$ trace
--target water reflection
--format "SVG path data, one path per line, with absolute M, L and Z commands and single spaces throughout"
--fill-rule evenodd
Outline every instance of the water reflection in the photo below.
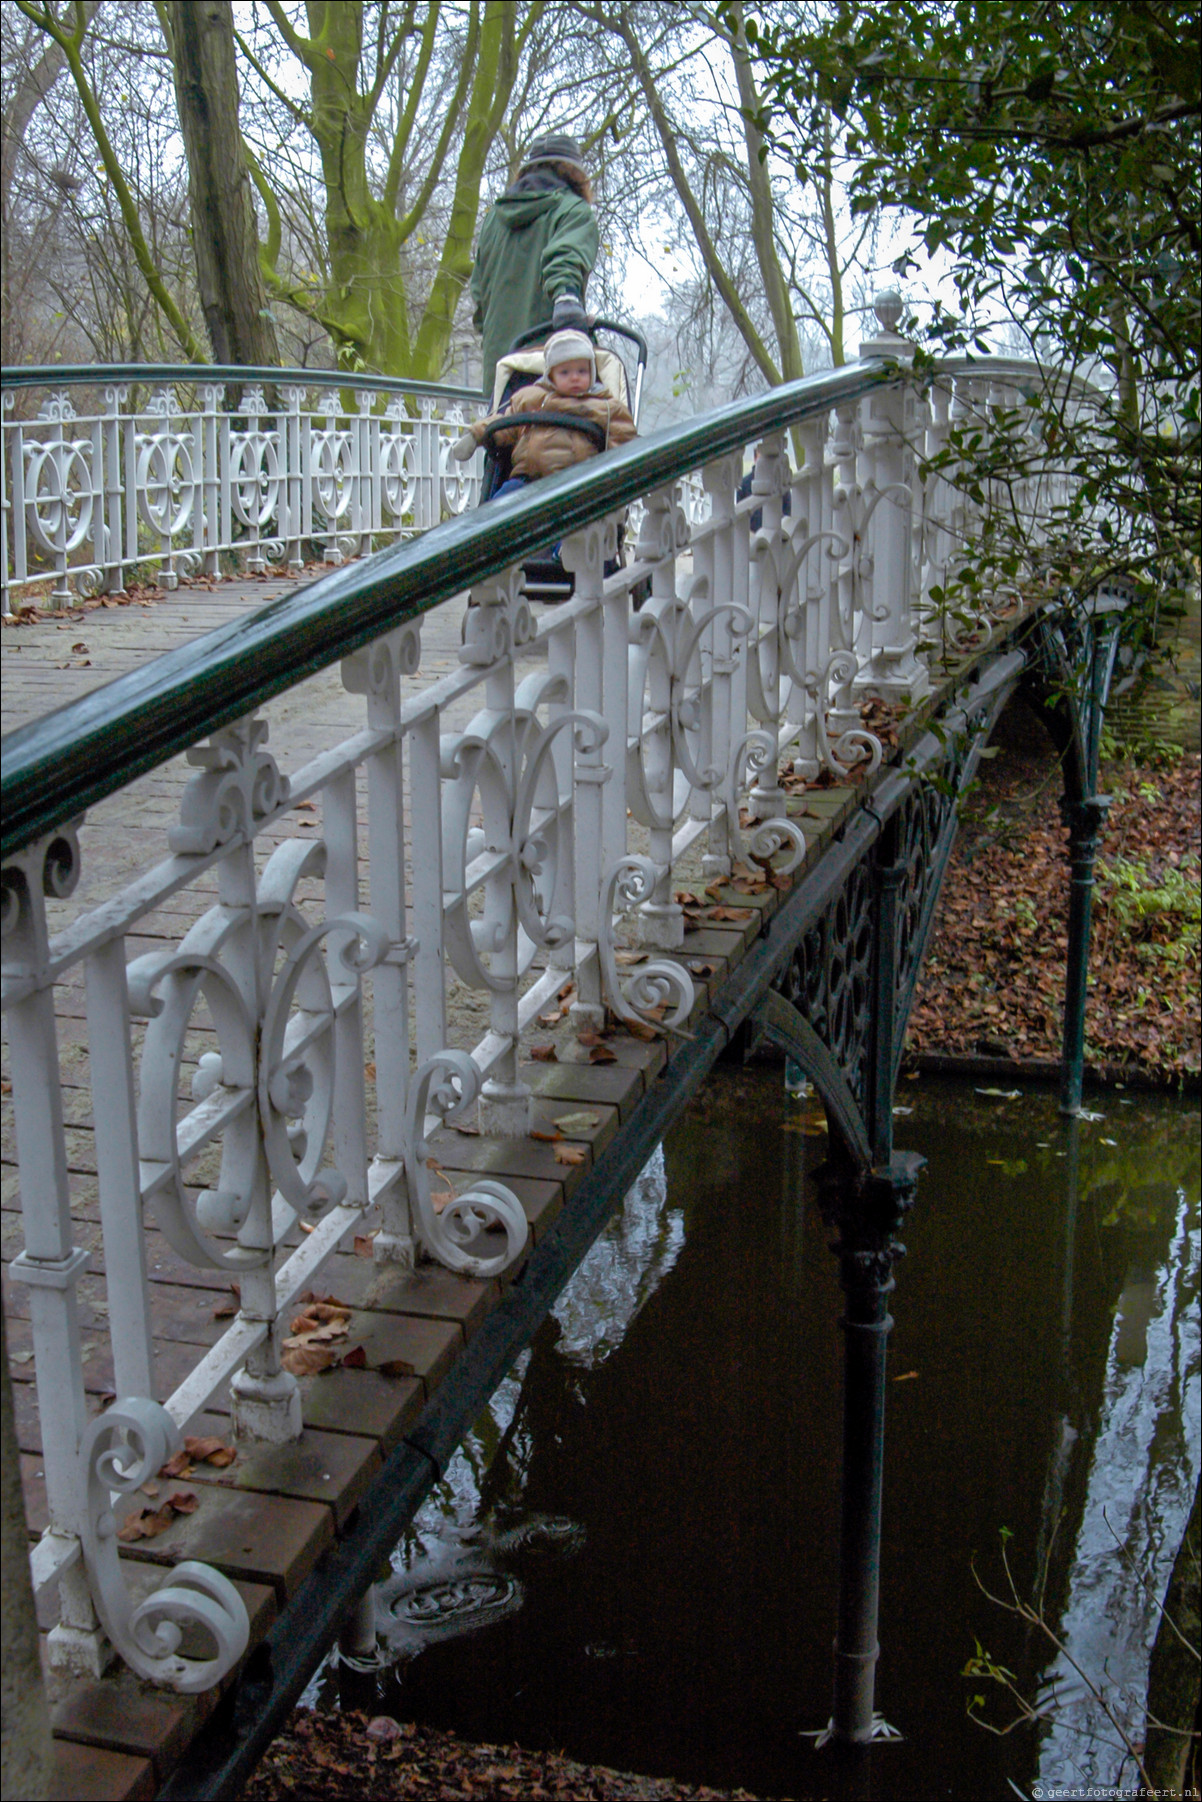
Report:
M 394 1554 L 392 1576 L 377 1588 L 377 1626 L 391 1658 L 410 1659 L 429 1646 L 492 1625 L 521 1607 L 524 1599 L 522 1567 L 573 1556 L 585 1545 L 585 1528 L 572 1519 L 527 1511 L 523 1497 L 533 1438 L 522 1394 L 532 1354 L 526 1350 L 462 1444 Z M 620 1209 L 593 1245 L 551 1311 L 559 1331 L 553 1350 L 570 1366 L 594 1371 L 618 1350 L 634 1320 L 674 1266 L 684 1242 L 683 1213 L 668 1208 L 665 1160 L 660 1146 L 646 1165 Z
M 586 1256 L 551 1311 L 561 1334 L 554 1352 L 570 1364 L 594 1370 L 618 1350 L 637 1316 L 676 1264 L 684 1243 L 684 1212 L 667 1208 L 667 1180 L 663 1148 L 658 1147 L 629 1193 L 623 1208 L 609 1223 Z
M 801 1736 L 829 1716 L 839 1429 L 840 1291 L 808 1177 L 827 1149 L 774 1071 L 750 1071 L 712 1081 L 647 1170 L 475 1427 L 395 1554 L 378 1616 L 395 1675 L 381 1679 L 373 1705 L 483 1740 L 563 1747 L 586 1761 L 774 1795 L 831 1795 L 829 1758 Z M 1197 1104 L 1109 1099 L 1097 1118 L 1066 1127 L 1051 1095 L 982 1096 L 926 1080 L 907 1087 L 899 1139 L 929 1156 L 898 1276 L 888 1402 L 879 1707 L 907 1738 L 874 1754 L 870 1788 L 889 1798 L 1029 1794 L 1032 1781 L 1114 1784 L 1123 1762 L 1114 1731 L 1070 1697 L 1071 1659 L 1129 1699 L 1137 1737 L 1148 1648 L 1198 1471 Z M 977 1638 L 1016 1673 L 1023 1695 L 1062 1703 L 1045 1735 L 989 1736 L 966 1719 L 962 1670 Z M 1067 1655 L 1050 1667 L 1046 1642 L 998 1614 L 972 1584 L 973 1564 L 997 1590 L 995 1547 L 1004 1526 L 1022 1593 L 1040 1593 Z M 337 1699 L 330 1674 L 305 1699 Z
M 1197 1217 L 1182 1186 L 1177 1193 L 1167 1248 L 1161 1261 L 1147 1248 L 1130 1263 L 1114 1312 L 1105 1375 L 1059 1629 L 1062 1648 L 1042 1675 L 1037 1698 L 1052 1720 L 1040 1751 L 1038 1776 L 1045 1785 L 1113 1786 L 1138 1779 L 1130 1747 L 1142 1743 L 1149 1659 L 1160 1621 L 1159 1601 L 1165 1591 L 1199 1473 L 1199 1235 Z M 1070 1185 L 1075 1194 L 1079 1179 L 1079 1146 L 1074 1122 L 1070 1150 Z M 1150 1198 L 1143 1184 L 1139 1196 L 1146 1210 Z

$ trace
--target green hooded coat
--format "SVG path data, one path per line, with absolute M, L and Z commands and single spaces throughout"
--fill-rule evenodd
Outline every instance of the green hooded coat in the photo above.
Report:
M 551 191 L 503 193 L 489 210 L 481 230 L 471 284 L 475 305 L 474 321 L 483 338 L 482 388 L 491 401 L 495 366 L 518 334 L 550 319 L 555 298 L 569 292 L 584 300 L 587 281 L 598 254 L 598 233 L 592 205 L 566 185 Z

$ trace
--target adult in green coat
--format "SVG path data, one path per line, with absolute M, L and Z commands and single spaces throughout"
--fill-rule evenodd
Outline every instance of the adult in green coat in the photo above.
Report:
M 491 206 L 481 229 L 471 283 L 475 303 L 474 322 L 483 340 L 482 388 L 491 401 L 495 367 L 517 335 L 550 319 L 556 329 L 586 329 L 589 321 L 583 304 L 587 283 L 598 253 L 598 237 L 591 187 L 578 144 L 566 134 L 550 134 L 533 142 L 514 182 Z

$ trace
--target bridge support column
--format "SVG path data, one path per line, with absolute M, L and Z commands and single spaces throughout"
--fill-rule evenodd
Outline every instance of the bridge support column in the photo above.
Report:
M 838 1744 L 859 1745 L 890 1734 L 875 1710 L 875 1675 L 877 1663 L 884 1441 L 886 1346 L 892 1323 L 887 1300 L 894 1286 L 893 1265 L 905 1252 L 895 1232 L 912 1203 L 917 1178 L 924 1161 L 917 1153 L 901 1153 L 866 1173 L 832 1162 L 819 1173 L 822 1214 L 839 1235 L 831 1245 L 839 1258 L 845 1305 L 843 1444 L 837 1629 L 835 1642 L 833 1710 L 827 1736 Z
M 1093 795 L 1080 800 L 1061 799 L 1061 813 L 1069 830 L 1071 875 L 1065 1003 L 1062 1048 L 1061 1113 L 1074 1114 L 1080 1110 L 1083 1088 L 1085 1016 L 1087 995 L 1094 870 L 1099 837 L 1110 806 L 1109 796 Z

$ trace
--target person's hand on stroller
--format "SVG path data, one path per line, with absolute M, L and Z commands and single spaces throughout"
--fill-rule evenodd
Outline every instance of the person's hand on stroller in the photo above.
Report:
M 552 318 L 553 331 L 571 330 L 586 331 L 590 330 L 594 322 L 593 317 L 586 312 L 579 296 L 571 293 L 564 293 L 557 297 L 554 303 Z
M 457 461 L 465 462 L 470 459 L 478 448 L 478 443 L 471 430 L 465 430 L 452 446 L 450 455 Z

